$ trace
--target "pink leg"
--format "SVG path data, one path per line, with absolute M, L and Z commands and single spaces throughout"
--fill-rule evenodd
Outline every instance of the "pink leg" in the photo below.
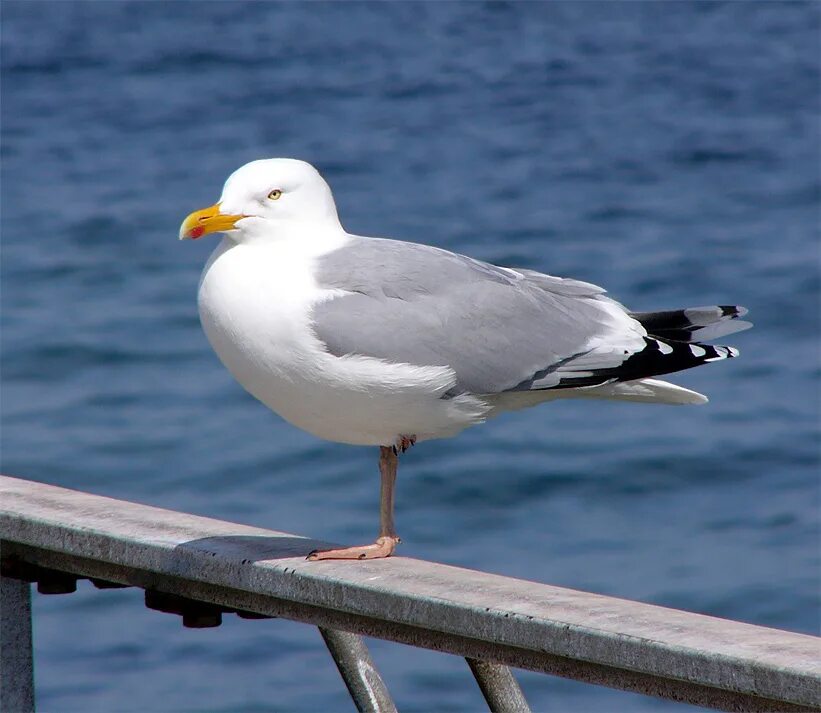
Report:
M 376 559 L 390 556 L 400 540 L 395 531 L 393 514 L 394 506 L 394 491 L 398 462 L 398 452 L 403 452 L 415 442 L 415 437 L 402 437 L 397 440 L 397 445 L 392 447 L 380 447 L 380 458 L 379 465 L 381 480 L 380 505 L 380 535 L 373 544 L 331 550 L 315 551 L 309 554 L 307 559 L 312 561 L 330 559 Z

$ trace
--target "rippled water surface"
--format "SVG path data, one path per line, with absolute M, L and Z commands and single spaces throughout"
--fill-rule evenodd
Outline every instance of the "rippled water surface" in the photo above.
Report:
M 216 361 L 197 323 L 195 299 L 198 274 L 215 242 L 178 243 L 177 226 L 189 211 L 215 202 L 227 173 L 252 158 L 294 155 L 314 162 L 329 179 L 349 231 L 427 242 L 485 259 L 593 281 L 636 310 L 732 302 L 749 306 L 756 328 L 733 339 L 743 358 L 680 374 L 677 382 L 711 395 L 708 407 L 684 408 L 588 402 L 561 403 L 506 416 L 452 440 L 424 444 L 402 459 L 397 502 L 403 554 L 804 632 L 818 631 L 819 299 L 819 5 L 810 3 L 296 4 L 5 2 L 2 6 L 2 466 L 5 473 L 117 497 L 339 541 L 368 539 L 377 527 L 376 451 L 317 441 L 283 422 L 243 392 Z M 84 586 L 75 596 L 35 598 L 37 691 L 42 711 L 286 711 L 353 710 L 316 631 L 285 621 L 231 621 L 215 630 L 183 630 L 176 618 L 144 610 L 137 590 L 99 592 Z M 403 711 L 474 711 L 484 705 L 461 659 L 374 641 L 373 654 Z M 533 674 L 520 675 L 535 711 L 679 711 L 673 704 Z

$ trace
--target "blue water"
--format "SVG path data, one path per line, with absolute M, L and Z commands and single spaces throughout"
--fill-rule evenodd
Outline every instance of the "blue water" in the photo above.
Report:
M 731 302 L 749 306 L 756 329 L 732 338 L 743 358 L 676 375 L 676 382 L 710 394 L 709 406 L 685 408 L 588 402 L 554 404 L 504 417 L 452 440 L 422 444 L 402 458 L 397 511 L 403 554 L 803 632 L 819 628 L 819 194 L 819 5 L 812 3 L 294 4 L 4 2 L 2 6 L 2 470 L 8 474 L 166 507 L 344 542 L 364 541 L 377 529 L 376 452 L 324 442 L 295 430 L 245 394 L 217 362 L 197 324 L 195 298 L 198 274 L 215 242 L 178 243 L 177 228 L 187 212 L 215 202 L 226 175 L 249 159 L 289 155 L 313 161 L 329 179 L 348 230 L 436 244 L 481 258 L 596 282 L 636 310 Z M 37 693 L 42 711 L 347 711 L 353 709 L 315 629 L 287 622 L 231 620 L 215 630 L 184 630 L 175 617 L 147 611 L 136 590 L 100 592 L 85 586 L 75 596 L 35 598 Z M 483 705 L 463 660 L 383 642 L 372 642 L 373 655 L 404 711 L 475 711 Z M 674 711 L 674 704 L 524 672 L 519 678 L 536 711 Z

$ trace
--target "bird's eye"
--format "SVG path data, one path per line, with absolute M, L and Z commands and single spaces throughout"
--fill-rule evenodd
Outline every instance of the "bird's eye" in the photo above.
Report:
M 282 193 L 283 192 L 279 189 L 274 189 L 268 194 L 268 198 L 271 200 L 277 200 L 281 197 Z

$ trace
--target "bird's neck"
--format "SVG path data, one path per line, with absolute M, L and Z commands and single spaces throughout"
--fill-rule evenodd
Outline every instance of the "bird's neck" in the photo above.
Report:
M 337 221 L 324 220 L 320 221 L 299 221 L 281 220 L 279 221 L 268 221 L 263 225 L 250 227 L 237 236 L 230 236 L 233 241 L 240 245 L 268 251 L 289 253 L 307 258 L 314 258 L 343 246 L 349 239 L 348 235 Z

